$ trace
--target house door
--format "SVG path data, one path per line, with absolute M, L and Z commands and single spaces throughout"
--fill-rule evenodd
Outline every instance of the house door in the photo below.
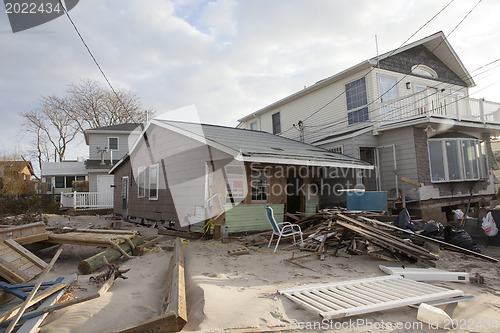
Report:
M 121 194 L 122 200 L 122 216 L 124 219 L 128 217 L 128 204 L 129 184 L 129 180 L 128 176 L 126 176 L 122 178 L 122 196 Z
M 97 178 L 97 192 L 100 193 L 113 193 L 114 176 L 112 175 L 98 175 Z
M 366 191 L 377 191 L 377 178 L 375 170 L 363 170 L 362 182 Z M 372 165 L 376 166 L 376 147 L 360 147 L 360 160 L 370 163 Z
M 286 191 L 287 198 L 286 201 L 286 212 L 291 214 L 295 214 L 298 212 L 304 212 L 305 210 L 304 193 L 301 193 L 301 188 L 302 180 L 296 168 L 292 168 L 288 170 L 288 173 Z

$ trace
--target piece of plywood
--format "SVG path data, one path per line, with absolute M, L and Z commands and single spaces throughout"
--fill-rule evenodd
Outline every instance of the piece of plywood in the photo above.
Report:
M 19 284 L 24 283 L 32 279 L 42 272 L 47 267 L 47 263 L 40 259 L 20 245 L 15 241 L 11 239 L 7 239 L 0 243 L 0 275 L 9 282 Z
M 22 244 L 30 244 L 36 242 L 43 241 L 48 239 L 48 234 L 45 228 L 45 223 L 41 222 L 5 228 L 0 228 L 0 241 L 10 239 L 14 239 L 17 243 Z
M 379 311 L 430 301 L 459 296 L 463 296 L 463 290 L 452 290 L 408 279 L 395 275 L 386 276 L 350 281 L 346 281 L 328 284 L 292 288 L 279 290 L 280 294 L 284 295 L 293 301 L 317 313 L 327 320 L 346 317 Z
M 392 275 L 398 275 L 412 280 L 419 281 L 440 281 L 457 282 L 461 282 L 465 283 L 469 282 L 469 273 L 463 272 L 452 272 L 441 270 L 434 268 L 414 268 L 392 267 L 388 267 L 383 265 L 379 265 L 380 270 L 381 270 L 385 273 Z

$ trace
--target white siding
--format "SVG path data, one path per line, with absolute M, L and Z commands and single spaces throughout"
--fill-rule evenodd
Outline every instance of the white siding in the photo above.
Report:
M 272 133 L 272 114 L 280 111 L 282 135 L 294 139 L 299 139 L 300 136 L 299 131 L 293 128 L 293 124 L 297 124 L 299 120 L 303 120 L 314 113 L 315 114 L 304 122 L 305 128 L 305 141 L 310 143 L 321 137 L 323 137 L 340 130 L 353 129 L 360 125 L 354 125 L 348 126 L 347 121 L 347 109 L 345 93 L 345 84 L 356 80 L 367 74 L 368 70 L 350 76 L 342 80 L 328 85 L 317 90 L 311 92 L 284 105 L 274 108 L 243 123 L 241 127 L 250 129 L 250 123 L 255 121 L 256 117 L 259 120 L 260 130 Z M 371 72 L 366 79 L 368 100 L 371 101 L 373 97 L 372 88 Z M 323 126 L 333 125 L 333 127 L 323 129 Z

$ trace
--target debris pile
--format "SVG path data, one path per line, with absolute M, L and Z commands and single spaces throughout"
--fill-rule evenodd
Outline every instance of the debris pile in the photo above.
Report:
M 317 252 L 322 261 L 325 257 L 328 248 L 335 257 L 341 249 L 350 254 L 366 254 L 383 260 L 400 262 L 407 261 L 433 267 L 436 265 L 434 261 L 439 258 L 438 253 L 441 248 L 457 251 L 485 259 L 492 262 L 497 262 L 497 259 L 482 255 L 470 236 L 463 230 L 454 230 L 450 227 L 444 227 L 438 223 L 430 221 L 422 226 L 418 226 L 410 221 L 407 211 L 403 211 L 394 223 L 387 223 L 377 220 L 377 215 L 336 209 L 329 209 L 293 222 L 301 228 L 305 244 L 296 243 L 280 248 L 284 250 L 299 249 L 303 251 Z M 282 243 L 288 241 L 283 238 Z M 263 240 L 260 244 L 266 243 Z

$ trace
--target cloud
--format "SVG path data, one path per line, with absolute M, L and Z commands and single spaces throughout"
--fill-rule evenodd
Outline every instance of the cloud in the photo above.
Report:
M 203 122 L 234 126 L 239 118 L 316 82 L 376 55 L 375 34 L 377 35 L 379 53 L 387 52 L 397 47 L 450 1 L 444 0 L 395 1 L 347 0 L 332 1 L 320 0 L 251 0 L 184 0 L 116 1 L 86 0 L 81 2 L 69 13 L 112 84 L 135 91 L 146 106 L 163 112 L 195 104 Z M 62 17 L 36 28 L 14 34 L 0 13 L 0 26 L 1 64 L 0 70 L 1 132 L 0 150 L 13 150 L 18 143 L 17 134 L 21 130 L 21 120 L 16 113 L 36 108 L 41 95 L 62 94 L 68 85 L 85 78 L 104 80 L 66 17 Z M 499 57 L 500 24 L 495 16 L 500 10 L 500 3 L 483 1 L 477 8 L 448 39 L 468 69 L 472 70 Z M 457 0 L 414 37 L 412 41 L 442 30 L 448 35 L 476 2 Z M 500 72 L 476 81 L 480 87 L 483 82 L 491 87 L 478 92 L 479 97 L 495 100 L 495 91 Z M 79 155 L 86 149 L 73 147 L 68 155 L 71 159 L 77 150 Z

